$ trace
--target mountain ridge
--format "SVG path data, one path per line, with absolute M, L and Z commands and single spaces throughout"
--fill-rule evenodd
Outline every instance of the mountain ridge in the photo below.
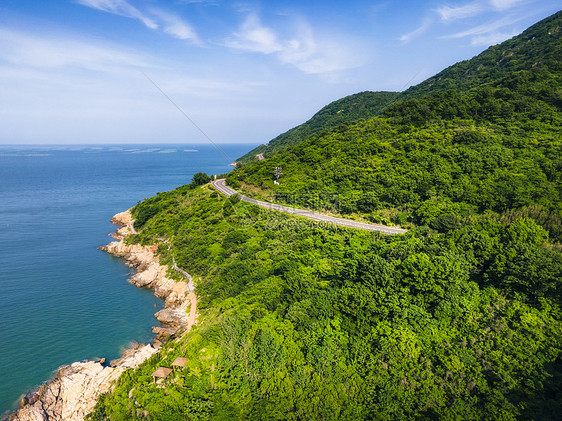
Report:
M 562 75 L 562 68 L 558 59 L 562 53 L 562 46 L 552 42 L 543 44 L 539 41 L 547 37 L 559 39 L 562 28 L 560 23 L 561 11 L 530 27 L 518 35 L 497 45 L 493 45 L 471 59 L 461 61 L 450 66 L 424 81 L 401 92 L 374 92 L 366 91 L 344 97 L 329 104 L 317 112 L 311 119 L 276 137 L 266 144 L 257 147 L 238 159 L 240 163 L 252 162 L 258 153 L 268 157 L 323 130 L 333 129 L 339 125 L 351 123 L 358 120 L 372 118 L 383 113 L 388 106 L 408 100 L 421 98 L 429 93 L 434 94 L 444 91 L 453 90 L 457 92 L 468 90 L 486 83 L 496 82 L 500 79 L 518 72 L 517 77 L 509 83 L 510 87 L 528 83 L 528 73 L 530 68 L 542 67 Z M 326 116 L 341 109 L 348 111 L 345 117 L 334 121 L 326 121 Z M 541 57 L 540 60 L 531 64 L 517 59 L 523 52 L 527 56 Z M 557 92 L 550 102 L 562 109 L 562 93 Z M 352 108 L 359 99 L 364 105 L 354 112 Z
M 561 70 L 559 58 L 562 50 L 562 46 L 558 45 L 557 48 L 550 48 L 556 43 L 540 41 L 548 37 L 560 40 L 562 10 L 555 14 L 542 20 L 510 39 L 490 47 L 471 59 L 462 61 L 450 66 L 419 84 L 409 88 L 400 95 L 400 99 L 406 99 L 422 96 L 430 91 L 434 92 L 451 89 L 460 90 L 466 90 L 486 82 L 492 76 L 500 77 L 506 70 L 512 72 L 524 70 L 529 70 L 538 66 L 551 67 L 555 70 Z M 529 64 L 518 59 L 523 54 L 541 58 L 540 60 L 533 62 L 529 68 Z
M 295 143 L 321 131 L 330 129 L 349 122 L 355 121 L 362 118 L 367 118 L 378 114 L 390 103 L 395 100 L 399 93 L 395 92 L 381 91 L 375 92 L 365 91 L 359 93 L 353 94 L 332 102 L 324 107 L 316 113 L 306 122 L 293 128 L 282 134 L 276 137 L 266 144 L 258 146 L 237 160 L 240 163 L 248 162 L 256 159 L 256 155 L 261 154 L 266 158 L 278 151 L 283 150 Z

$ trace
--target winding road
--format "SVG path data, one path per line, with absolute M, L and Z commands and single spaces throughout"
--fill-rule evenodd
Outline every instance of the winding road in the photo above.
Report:
M 211 182 L 212 186 L 221 193 L 228 197 L 238 193 L 241 200 L 267 209 L 279 211 L 303 217 L 317 221 L 331 223 L 339 226 L 364 230 L 381 232 L 385 234 L 403 234 L 407 232 L 406 230 L 399 228 L 361 222 L 354 221 L 330 216 L 318 213 L 313 211 L 295 208 L 249 198 L 239 193 L 225 184 L 225 179 L 218 179 Z

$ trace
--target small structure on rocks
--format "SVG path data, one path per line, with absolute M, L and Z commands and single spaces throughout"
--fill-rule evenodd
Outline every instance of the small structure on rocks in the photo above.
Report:
M 165 367 L 160 367 L 155 371 L 153 372 L 151 376 L 153 377 L 154 381 L 155 382 L 156 382 L 156 378 L 164 379 L 167 378 L 172 371 L 172 369 Z
M 173 361 L 172 366 L 175 370 L 176 367 L 182 368 L 185 367 L 186 363 L 187 363 L 188 359 L 184 357 L 178 357 Z

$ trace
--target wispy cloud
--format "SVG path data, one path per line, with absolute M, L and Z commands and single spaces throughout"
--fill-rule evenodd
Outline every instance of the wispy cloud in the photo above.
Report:
M 129 18 L 140 20 L 144 24 L 151 29 L 158 29 L 158 24 L 152 19 L 141 12 L 141 11 L 130 4 L 125 0 L 76 0 L 79 4 L 96 9 L 106 12 Z
M 476 46 L 489 46 L 497 44 L 502 42 L 515 36 L 520 32 L 514 30 L 510 32 L 493 32 L 481 35 L 474 36 L 471 41 L 471 45 Z
M 444 5 L 435 9 L 442 21 L 449 21 L 473 17 L 490 11 L 501 12 L 515 7 L 525 3 L 532 2 L 536 0 L 476 0 L 467 4 L 459 6 Z
M 191 25 L 178 16 L 166 11 L 152 7 L 149 11 L 141 11 L 126 0 L 76 0 L 79 4 L 102 11 L 120 16 L 139 20 L 146 26 L 153 30 L 161 30 L 171 36 L 178 39 L 191 41 L 195 44 L 201 45 L 202 43 Z
M 304 19 L 297 19 L 296 29 L 293 35 L 287 39 L 282 39 L 274 29 L 264 25 L 255 13 L 250 13 L 237 32 L 225 41 L 226 46 L 235 49 L 271 55 L 275 56 L 283 63 L 293 65 L 303 72 L 309 74 L 325 74 L 337 72 L 359 66 L 359 55 L 355 55 L 349 47 L 333 39 L 326 39 L 318 40 L 309 24 Z
M 416 38 L 420 37 L 422 35 L 430 28 L 433 23 L 433 19 L 431 18 L 426 18 L 418 28 L 408 33 L 404 34 L 398 39 L 406 44 Z
M 437 8 L 436 11 L 440 16 L 441 20 L 445 21 L 449 21 L 458 19 L 462 19 L 474 16 L 479 14 L 485 10 L 484 6 L 479 2 L 473 2 L 463 6 L 453 7 L 447 5 Z
M 266 54 L 270 54 L 282 51 L 283 49 L 277 38 L 276 33 L 271 29 L 263 25 L 257 15 L 250 13 L 238 32 L 234 33 L 234 37 L 227 40 L 226 45 L 232 48 L 249 51 L 257 52 Z
M 149 67 L 148 60 L 135 53 L 128 52 L 126 49 L 85 40 L 79 40 L 66 37 L 49 37 L 0 28 L 0 43 L 3 47 L 0 51 L 0 60 L 12 65 L 16 65 L 21 68 L 25 67 L 49 69 L 57 69 L 68 68 L 101 71 L 107 71 L 125 67 Z
M 205 4 L 211 6 L 218 6 L 220 2 L 220 0 L 177 0 L 178 3 L 185 4 Z
M 499 43 L 520 33 L 519 28 L 515 28 L 514 24 L 523 19 L 528 15 L 527 7 L 522 7 L 537 0 L 473 0 L 464 4 L 444 4 L 432 10 L 433 18 L 429 14 L 418 28 L 399 37 L 402 42 L 406 43 L 425 34 L 434 23 L 449 24 L 453 21 L 457 27 L 457 32 L 447 35 L 437 36 L 443 39 L 451 39 L 470 38 L 470 46 L 487 46 Z M 434 22 L 436 14 L 438 21 Z M 459 30 L 464 27 L 469 29 Z M 436 33 L 439 28 L 434 28 Z M 485 19 L 488 23 L 482 23 Z
M 162 23 L 163 31 L 175 38 L 185 40 L 189 40 L 196 44 L 202 44 L 202 43 L 192 26 L 176 15 L 157 9 L 151 9 L 152 15 L 158 18 Z
M 476 46 L 487 46 L 496 44 L 504 41 L 516 35 L 520 32 L 512 26 L 525 17 L 509 15 L 490 23 L 479 25 L 464 31 L 459 32 L 443 37 L 446 38 L 471 38 L 471 45 Z
M 523 17 L 505 16 L 507 17 L 502 18 L 490 23 L 482 24 L 464 31 L 458 32 L 447 36 L 444 38 L 459 38 L 475 36 L 487 36 L 493 33 L 497 33 L 499 30 L 511 25 L 523 19 Z
M 372 6 L 371 7 L 371 12 L 376 14 L 377 13 L 387 10 L 392 4 L 392 2 L 390 1 L 386 1 L 384 2 L 375 4 Z
M 490 0 L 489 2 L 490 4 L 495 10 L 500 11 L 508 10 L 509 9 L 519 5 L 520 4 L 525 2 L 527 0 Z

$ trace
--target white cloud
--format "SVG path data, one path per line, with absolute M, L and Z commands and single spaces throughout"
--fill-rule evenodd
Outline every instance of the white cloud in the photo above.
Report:
M 16 65 L 20 67 L 28 67 L 50 69 L 59 69 L 64 68 L 83 69 L 97 71 L 108 71 L 126 67 L 148 67 L 149 61 L 137 54 L 118 47 L 105 45 L 85 40 L 79 40 L 68 37 L 47 37 L 0 28 L 0 43 L 3 47 L 0 51 L 0 59 L 12 65 Z
M 277 40 L 277 36 L 272 29 L 263 26 L 258 17 L 254 14 L 249 14 L 239 31 L 234 34 L 234 38 L 229 39 L 226 41 L 226 45 L 232 48 L 267 54 L 278 52 L 283 50 L 283 48 Z
M 189 40 L 196 44 L 201 44 L 201 42 L 195 31 L 190 24 L 184 21 L 177 16 L 161 10 L 154 9 L 150 12 L 162 21 L 163 31 L 175 38 L 183 40 Z
M 76 0 L 79 4 L 106 12 L 129 18 L 138 19 L 150 29 L 158 29 L 158 24 L 153 20 L 145 15 L 139 10 L 130 4 L 125 0 Z
M 410 32 L 403 35 L 399 38 L 399 40 L 405 43 L 407 43 L 416 38 L 417 38 L 422 35 L 430 28 L 433 23 L 433 19 L 429 18 L 426 18 L 418 28 Z
M 198 4 L 205 3 L 211 6 L 218 6 L 219 4 L 220 3 L 216 0 L 178 0 L 179 3 L 186 4 Z
M 460 38 L 474 36 L 487 36 L 491 34 L 496 33 L 501 29 L 505 27 L 513 24 L 524 18 L 522 17 L 515 18 L 511 16 L 507 16 L 503 18 L 490 23 L 485 24 L 474 27 L 465 31 L 460 32 L 444 37 L 447 38 Z
M 471 46 L 488 46 L 500 43 L 516 35 L 521 32 L 513 28 L 508 28 L 524 18 L 524 16 L 515 17 L 513 16 L 508 16 L 490 23 L 477 26 L 464 31 L 459 32 L 449 35 L 443 38 L 471 38 Z
M 297 36 L 293 39 L 286 43 L 285 47 L 279 55 L 281 61 L 295 66 L 305 73 L 310 74 L 320 74 L 337 72 L 358 66 L 360 61 L 359 56 L 355 54 L 351 48 L 340 41 L 332 38 L 325 38 L 318 40 L 314 34 L 312 29 L 305 21 L 301 21 L 298 25 Z
M 461 6 L 456 7 L 446 6 L 442 6 L 435 10 L 440 16 L 441 20 L 446 21 L 461 19 L 474 16 L 479 14 L 485 10 L 481 3 L 474 2 Z
M 193 27 L 178 16 L 162 10 L 154 8 L 148 12 L 143 12 L 129 3 L 125 0 L 76 0 L 79 4 L 109 13 L 125 17 L 139 20 L 152 30 L 162 29 L 166 33 L 175 38 L 183 40 L 189 40 L 198 45 L 202 44 Z
M 309 24 L 302 19 L 298 19 L 295 32 L 289 39 L 283 39 L 271 28 L 264 26 L 256 14 L 251 12 L 234 36 L 226 40 L 225 45 L 230 48 L 271 55 L 275 55 L 280 62 L 294 66 L 306 74 L 327 74 L 337 72 L 356 67 L 360 64 L 359 54 L 354 54 L 351 48 L 340 41 L 325 38 L 318 40 Z
M 502 42 L 513 37 L 519 33 L 517 31 L 513 31 L 508 33 L 502 32 L 493 32 L 481 35 L 475 36 L 471 41 L 471 46 L 489 46 L 497 44 Z
M 490 4 L 495 10 L 499 11 L 503 11 L 511 8 L 516 6 L 524 1 L 525 0 L 490 0 Z

